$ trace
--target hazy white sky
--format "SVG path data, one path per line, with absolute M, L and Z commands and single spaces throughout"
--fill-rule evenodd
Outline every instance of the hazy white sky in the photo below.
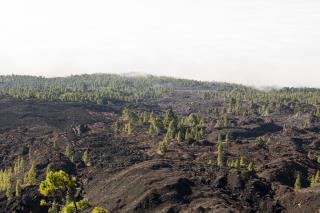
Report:
M 23 74 L 53 76 L 63 76 L 72 74 L 106 72 L 118 73 L 129 72 L 139 72 L 197 79 L 238 82 L 247 84 L 311 86 L 320 87 L 320 0 L 314 0 L 156 0 L 14 0 L 0 0 L 0 74 Z

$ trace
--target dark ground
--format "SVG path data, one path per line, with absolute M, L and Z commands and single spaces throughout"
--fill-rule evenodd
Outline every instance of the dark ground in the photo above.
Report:
M 303 186 L 307 187 L 309 175 L 315 173 L 319 167 L 315 156 L 319 150 L 320 142 L 318 131 L 319 124 L 318 120 L 312 120 L 312 128 L 304 129 L 298 127 L 286 132 L 282 131 L 283 123 L 289 122 L 293 126 L 299 117 L 291 114 L 276 114 L 257 118 L 250 116 L 235 116 L 231 118 L 236 125 L 232 127 L 219 129 L 214 127 L 215 117 L 207 113 L 209 106 L 218 104 L 219 100 L 204 100 L 194 99 L 187 91 L 153 102 L 132 104 L 129 108 L 159 112 L 170 106 L 182 117 L 193 112 L 203 115 L 207 118 L 208 139 L 200 142 L 171 142 L 168 151 L 163 157 L 157 154 L 158 145 L 164 136 L 151 136 L 147 134 L 148 126 L 134 125 L 133 135 L 114 134 L 112 126 L 121 113 L 124 105 L 118 103 L 105 106 L 85 104 L 26 101 L 4 98 L 0 99 L 0 169 L 8 168 L 20 154 L 26 158 L 26 167 L 31 167 L 28 157 L 28 146 L 33 145 L 33 159 L 37 164 L 39 182 L 43 179 L 47 165 L 52 162 L 55 169 L 62 169 L 77 176 L 82 184 L 84 197 L 88 198 L 93 205 L 107 208 L 112 212 L 298 212 L 320 212 L 320 187 L 305 188 L 297 191 L 293 187 L 297 171 L 302 174 Z M 0 212 L 44 212 L 38 204 L 41 197 L 36 187 L 23 188 L 23 197 L 7 202 L 4 193 L 0 193 Z M 235 139 L 224 143 L 225 159 L 234 160 L 243 156 L 246 162 L 253 161 L 255 172 L 250 172 L 245 168 L 220 168 L 215 165 L 216 135 L 218 131 L 231 133 Z M 75 156 L 75 164 L 62 154 L 68 143 L 73 145 Z M 89 150 L 91 165 L 84 165 L 80 158 L 84 150 Z M 87 126 L 81 134 L 75 134 L 72 129 L 80 125 Z M 307 156 L 309 151 L 314 155 L 310 160 Z M 57 151 L 53 149 L 54 141 L 58 147 Z M 265 136 L 264 140 L 256 140 L 260 136 Z M 211 158 L 213 166 L 206 164 Z

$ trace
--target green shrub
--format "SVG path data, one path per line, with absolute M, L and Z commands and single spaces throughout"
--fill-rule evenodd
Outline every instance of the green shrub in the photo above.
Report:
M 109 213 L 109 211 L 105 209 L 99 207 L 95 207 L 92 211 L 92 213 Z
M 76 203 L 77 209 L 80 210 L 84 210 L 90 207 L 91 207 L 91 206 L 88 200 L 87 199 L 83 199 L 77 202 Z M 67 203 L 64 207 L 63 206 L 62 213 L 74 213 L 75 211 L 75 207 L 73 202 L 71 202 Z

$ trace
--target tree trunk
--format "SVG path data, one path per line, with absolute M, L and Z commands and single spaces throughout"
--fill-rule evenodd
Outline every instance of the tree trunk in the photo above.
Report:
M 73 199 L 73 203 L 75 208 L 75 213 L 78 213 L 78 211 L 75 199 Z

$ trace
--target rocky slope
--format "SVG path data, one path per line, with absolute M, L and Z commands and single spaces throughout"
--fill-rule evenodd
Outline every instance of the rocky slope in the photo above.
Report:
M 208 107 L 218 101 L 201 101 L 182 98 L 186 95 L 182 92 L 175 96 L 169 96 L 160 101 L 132 104 L 128 107 L 135 109 L 160 112 L 171 106 L 180 116 L 195 112 L 207 117 L 207 139 L 199 141 L 181 142 L 172 141 L 168 147 L 168 151 L 163 155 L 158 155 L 158 146 L 163 137 L 162 135 L 152 136 L 148 134 L 148 125 L 134 124 L 134 132 L 130 135 L 123 133 L 115 134 L 112 126 L 121 114 L 124 104 L 111 104 L 105 105 L 49 102 L 25 101 L 2 97 L 0 104 L 0 169 L 11 167 L 18 156 L 24 156 L 27 168 L 31 167 L 31 160 L 37 165 L 37 183 L 44 179 L 47 166 L 50 162 L 55 170 L 62 169 L 76 176 L 81 183 L 81 195 L 89 199 L 93 206 L 105 207 L 112 212 L 318 212 L 320 208 L 320 191 L 318 186 L 310 188 L 308 180 L 311 174 L 315 174 L 319 166 L 316 159 L 320 143 L 317 129 L 319 121 L 307 115 L 302 115 L 310 119 L 310 128 L 305 128 L 295 125 L 287 131 L 283 131 L 283 123 L 288 122 L 293 125 L 302 116 L 289 114 L 261 116 L 257 117 L 247 116 L 230 116 L 231 121 L 236 125 L 225 128 L 215 127 L 216 119 L 207 113 Z M 14 198 L 8 202 L 4 192 L 0 192 L 0 212 L 44 212 L 48 210 L 39 205 L 41 197 L 38 191 L 38 186 L 23 187 L 22 198 Z M 225 161 L 239 159 L 241 155 L 247 163 L 254 162 L 254 171 L 248 171 L 246 167 L 233 168 L 216 166 L 217 132 L 231 134 L 233 139 L 223 143 Z M 293 187 L 297 172 L 301 172 L 303 189 L 294 191 Z M 75 159 L 73 163 L 63 153 L 68 143 L 73 147 Z M 89 149 L 91 164 L 85 165 L 81 159 L 82 153 Z M 32 159 L 28 157 L 30 145 L 33 149 Z M 207 164 L 210 159 L 212 164 Z

